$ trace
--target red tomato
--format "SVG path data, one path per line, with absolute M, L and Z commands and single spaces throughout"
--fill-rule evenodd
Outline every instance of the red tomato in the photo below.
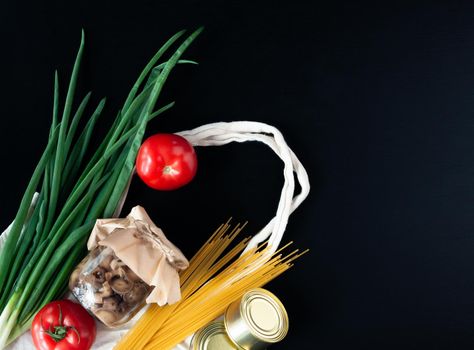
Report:
M 136 159 L 136 169 L 139 176 L 148 186 L 158 190 L 173 190 L 183 186 L 190 182 L 196 174 L 197 168 L 197 158 L 193 146 L 183 137 L 173 134 L 155 134 L 147 139 L 141 146 Z
M 41 350 L 89 350 L 96 337 L 96 328 L 94 320 L 82 306 L 69 300 L 61 300 L 59 301 L 54 301 L 46 305 L 38 312 L 33 321 L 31 332 L 36 349 Z

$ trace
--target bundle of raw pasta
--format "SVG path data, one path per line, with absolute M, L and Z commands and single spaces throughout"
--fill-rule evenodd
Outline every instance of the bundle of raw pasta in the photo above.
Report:
M 292 266 L 292 262 L 306 252 L 299 253 L 297 249 L 283 256 L 282 252 L 287 249 L 291 242 L 272 255 L 265 245 L 253 249 L 238 257 L 247 245 L 249 238 L 244 239 L 227 252 L 226 251 L 244 226 L 237 225 L 228 233 L 230 225 L 227 223 L 220 226 L 191 260 L 189 268 L 181 274 L 182 300 L 178 303 L 161 307 L 153 304 L 114 349 L 119 350 L 135 349 L 133 350 L 169 349 L 205 325 L 224 313 L 225 309 L 229 304 L 238 299 L 247 291 L 253 288 L 261 287 L 284 272 Z

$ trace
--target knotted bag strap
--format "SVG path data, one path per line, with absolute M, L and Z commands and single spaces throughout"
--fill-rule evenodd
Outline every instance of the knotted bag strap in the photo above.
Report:
M 289 147 L 285 141 L 283 136 L 278 129 L 265 123 L 249 121 L 238 121 L 234 122 L 221 122 L 204 125 L 191 130 L 175 133 L 185 138 L 194 146 L 219 146 L 234 142 L 258 141 L 267 145 L 280 157 L 284 164 L 283 175 L 284 173 L 284 183 L 275 217 L 257 234 L 253 237 L 246 247 L 246 251 L 256 247 L 261 243 L 268 239 L 269 253 L 274 253 L 278 248 L 283 236 L 290 215 L 303 201 L 307 197 L 310 187 L 307 172 L 295 154 Z M 294 172 L 301 188 L 301 192 L 295 195 L 295 181 Z

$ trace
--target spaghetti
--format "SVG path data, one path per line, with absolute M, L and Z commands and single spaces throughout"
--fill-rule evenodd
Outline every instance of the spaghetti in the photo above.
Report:
M 160 307 L 155 304 L 151 305 L 137 323 L 116 346 L 114 350 L 162 350 L 171 348 L 182 341 L 188 336 L 223 314 L 227 306 L 239 298 L 250 289 L 261 287 L 290 268 L 295 260 L 307 251 L 300 253 L 296 250 L 284 255 L 291 242 L 273 254 L 269 253 L 270 249 L 265 245 L 251 249 L 239 257 L 240 253 L 246 249 L 249 238 L 244 239 L 231 249 L 226 251 L 245 225 L 238 225 L 229 232 L 230 226 L 228 222 L 219 227 L 191 260 L 189 268 L 181 273 L 182 300 L 176 304 Z

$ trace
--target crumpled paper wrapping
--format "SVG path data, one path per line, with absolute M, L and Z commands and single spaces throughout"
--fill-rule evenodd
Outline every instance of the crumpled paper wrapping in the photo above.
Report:
M 131 211 L 129 215 L 125 218 L 98 219 L 91 233 L 87 246 L 90 251 L 98 245 L 111 248 L 118 257 L 146 283 L 154 288 L 146 300 L 147 303 L 155 303 L 161 306 L 175 303 L 181 299 L 179 271 L 186 269 L 189 265 L 188 261 L 179 249 L 168 240 L 161 229 L 154 224 L 142 206 L 136 206 Z

